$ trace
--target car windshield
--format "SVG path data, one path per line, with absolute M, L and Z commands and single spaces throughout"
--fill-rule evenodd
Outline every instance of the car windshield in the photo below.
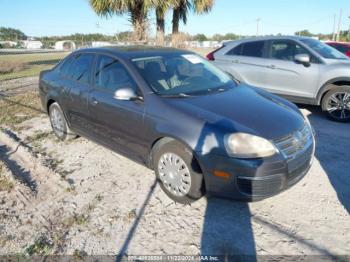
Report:
M 302 42 L 308 46 L 324 58 L 329 59 L 348 59 L 347 57 L 337 50 L 317 40 L 311 38 L 309 39 L 301 39 L 301 43 Z
M 139 72 L 154 91 L 156 93 L 163 96 L 177 96 L 200 95 L 207 94 L 213 92 L 221 92 L 230 89 L 236 85 L 234 81 L 227 75 L 218 69 L 209 62 L 202 58 L 194 54 L 173 54 L 164 54 L 158 56 L 135 58 L 132 61 Z

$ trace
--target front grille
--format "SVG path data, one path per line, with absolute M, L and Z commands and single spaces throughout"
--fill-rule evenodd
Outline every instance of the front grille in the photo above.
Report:
M 243 177 L 238 177 L 237 180 L 238 187 L 241 192 L 248 195 L 260 196 L 264 196 L 271 195 L 278 192 L 282 189 L 282 176 L 278 175 L 274 175 L 269 177 L 265 177 L 261 179 L 256 178 L 252 179 L 247 178 Z
M 291 185 L 298 181 L 305 173 L 311 163 L 313 151 L 313 138 L 311 128 L 305 124 L 303 128 L 285 137 L 273 140 L 274 143 L 279 150 L 287 161 L 288 173 L 287 177 L 287 181 L 288 185 Z
M 311 146 L 313 141 L 311 128 L 307 125 L 304 125 L 301 129 L 287 136 L 273 140 L 273 142 L 286 159 L 288 160 L 292 159 L 296 157 L 301 153 L 306 150 Z

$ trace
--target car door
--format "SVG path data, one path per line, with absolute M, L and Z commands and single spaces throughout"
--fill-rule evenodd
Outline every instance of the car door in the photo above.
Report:
M 314 97 L 316 88 L 317 88 L 319 80 L 319 70 L 320 64 L 319 60 L 315 57 L 307 50 L 296 42 L 292 40 L 285 40 L 273 40 L 269 41 L 268 54 L 267 63 L 268 61 L 266 76 L 266 81 L 264 88 L 273 93 L 294 97 L 310 98 Z M 308 65 L 304 65 L 296 62 L 294 56 L 298 54 L 309 54 L 311 63 Z
M 88 95 L 91 83 L 92 69 L 95 54 L 90 53 L 79 53 L 72 56 L 62 67 L 60 71 L 61 77 L 62 93 L 61 95 L 64 99 L 63 107 L 69 122 L 72 129 L 85 133 L 89 130 L 88 125 L 89 120 L 88 107 Z
M 225 54 L 225 59 L 229 60 L 229 64 L 226 64 L 224 70 L 231 74 L 238 79 L 252 85 L 260 87 L 264 85 L 266 76 L 266 67 L 267 65 L 265 57 L 265 41 L 258 40 L 260 41 L 251 41 L 242 43 L 233 48 Z
M 90 118 L 92 122 L 94 135 L 97 140 L 107 146 L 136 160 L 142 160 L 142 154 L 147 148 L 144 137 L 143 128 L 145 107 L 142 99 L 133 101 L 119 100 L 113 96 L 118 89 L 127 87 L 135 89 L 138 94 L 142 95 L 131 75 L 125 66 L 117 59 L 113 57 L 105 55 L 99 55 L 96 61 L 93 87 L 89 94 L 89 110 Z

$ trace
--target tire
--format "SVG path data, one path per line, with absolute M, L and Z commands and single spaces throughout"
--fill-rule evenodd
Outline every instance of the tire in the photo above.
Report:
M 153 159 L 153 167 L 158 181 L 163 191 L 173 200 L 178 203 L 187 204 L 191 203 L 199 199 L 203 196 L 205 191 L 204 189 L 203 176 L 199 166 L 191 151 L 182 144 L 174 140 L 167 140 L 167 139 L 156 144 L 152 150 L 153 154 L 152 161 Z
M 66 141 L 77 137 L 77 135 L 73 133 L 69 127 L 64 114 L 61 108 L 57 102 L 55 102 L 49 106 L 49 115 L 51 126 L 56 137 L 63 141 Z
M 322 110 L 326 112 L 328 116 L 331 120 L 342 122 L 349 122 L 350 120 L 350 86 L 335 86 L 335 87 L 328 91 L 324 96 L 321 103 L 322 109 Z

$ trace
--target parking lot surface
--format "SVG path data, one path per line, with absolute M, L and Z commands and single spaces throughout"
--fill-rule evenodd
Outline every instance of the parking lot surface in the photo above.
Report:
M 4 128 L 0 134 L 0 159 L 2 163 L 2 173 L 13 185 L 11 190 L 0 192 L 0 254 L 21 253 L 75 254 L 81 252 L 94 255 L 109 254 L 198 254 L 235 255 L 239 254 L 278 255 L 350 255 L 350 124 L 332 122 L 325 118 L 318 108 L 301 106 L 303 113 L 308 117 L 316 132 L 316 152 L 313 166 L 305 178 L 295 186 L 279 195 L 259 202 L 246 203 L 206 196 L 191 205 L 183 205 L 172 202 L 156 184 L 154 172 L 81 137 L 69 142 L 60 142 L 52 134 L 48 117 L 42 114 L 21 123 L 14 129 Z

